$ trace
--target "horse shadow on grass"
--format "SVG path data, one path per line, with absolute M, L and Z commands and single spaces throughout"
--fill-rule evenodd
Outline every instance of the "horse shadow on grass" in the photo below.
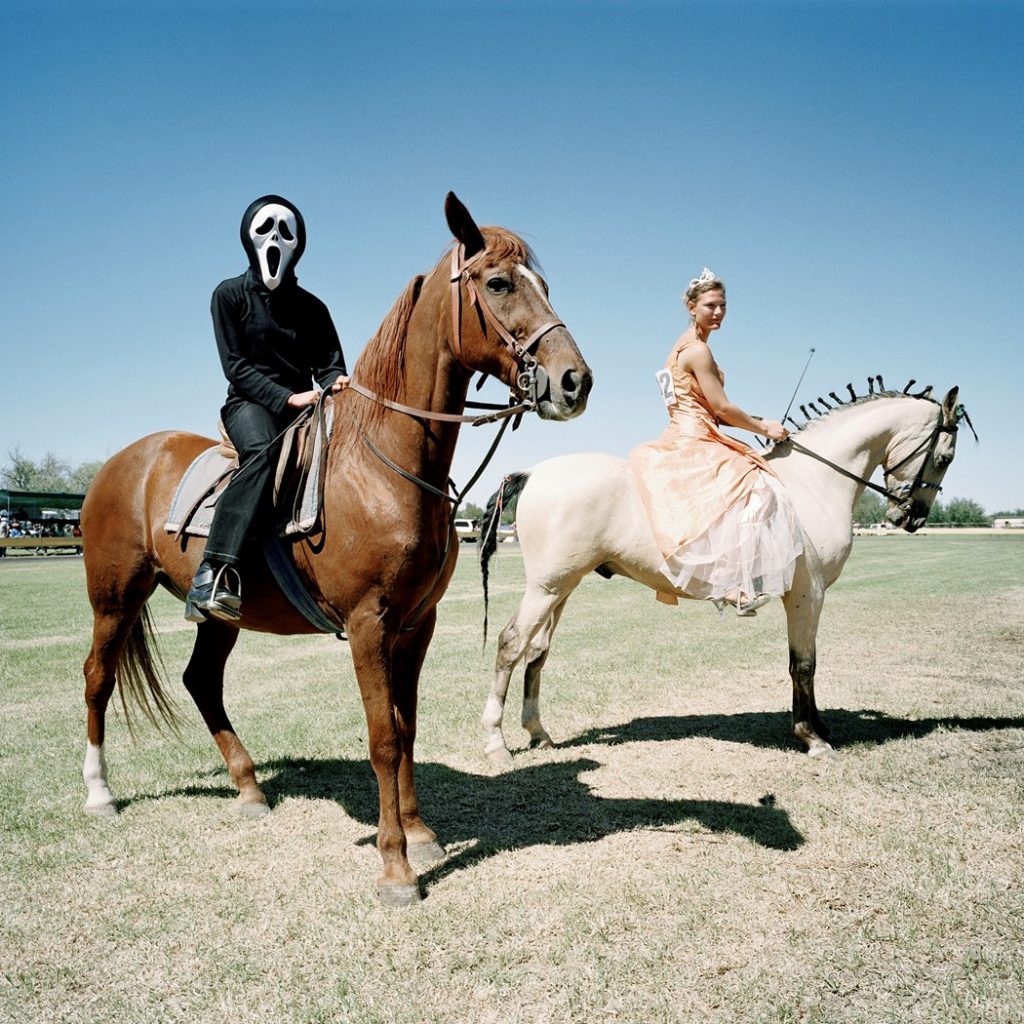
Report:
M 470 844 L 421 876 L 428 885 L 500 852 L 545 845 L 569 846 L 598 840 L 617 833 L 643 830 L 664 831 L 688 821 L 711 833 L 733 833 L 770 849 L 795 850 L 805 841 L 784 810 L 774 806 L 709 800 L 614 798 L 598 797 L 580 776 L 603 766 L 595 760 L 583 758 L 542 764 L 496 775 L 476 775 L 430 761 L 416 764 L 417 787 L 426 818 L 442 843 L 454 846 Z M 301 795 L 335 800 L 351 818 L 375 826 L 378 816 L 377 781 L 367 761 L 284 759 L 263 764 L 261 774 L 268 775 L 263 787 L 272 804 L 285 797 Z
M 644 717 L 615 725 L 594 727 L 555 745 L 562 749 L 598 744 L 615 745 L 626 743 L 679 740 L 702 737 L 772 749 L 798 745 L 792 734 L 791 712 L 761 712 Z M 858 746 L 878 746 L 896 740 L 922 738 L 938 730 L 979 732 L 1024 728 L 1024 717 L 951 716 L 914 719 L 897 718 L 876 710 L 856 710 L 833 708 L 823 711 L 823 717 L 830 730 L 830 740 L 839 751 Z
M 445 846 L 464 847 L 420 875 L 426 886 L 499 853 L 537 846 L 571 846 L 630 831 L 688 831 L 682 824 L 689 821 L 709 833 L 738 835 L 767 848 L 791 852 L 804 844 L 804 836 L 792 825 L 788 813 L 771 802 L 750 804 L 711 800 L 608 798 L 596 795 L 580 776 L 603 766 L 595 760 L 579 759 L 534 765 L 496 775 L 477 775 L 434 762 L 417 762 L 415 778 L 425 817 Z M 378 820 L 378 790 L 375 776 L 367 760 L 336 758 L 279 758 L 258 765 L 258 778 L 272 807 L 286 798 L 333 800 L 353 819 L 374 827 Z M 164 795 L 234 796 L 227 787 L 204 788 L 189 786 Z

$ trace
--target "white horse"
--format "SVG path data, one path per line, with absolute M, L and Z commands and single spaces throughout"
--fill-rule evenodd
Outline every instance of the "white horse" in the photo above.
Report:
M 803 530 L 804 551 L 797 564 L 792 586 L 782 599 L 786 610 L 793 696 L 793 732 L 813 756 L 834 753 L 814 699 L 815 642 L 825 591 L 837 580 L 852 548 L 852 512 L 866 485 L 889 498 L 888 521 L 912 533 L 923 525 L 954 454 L 958 420 L 966 415 L 957 404 L 958 388 L 951 389 L 941 404 L 929 398 L 930 388 L 918 394 L 879 391 L 851 401 L 840 403 L 799 430 L 796 436 L 775 446 L 765 457 L 791 497 Z M 516 520 L 526 574 L 526 589 L 518 610 L 499 635 L 495 680 L 482 715 L 488 757 L 504 763 L 511 759 L 502 730 L 503 711 L 511 675 L 517 663 L 526 655 L 522 725 L 530 733 L 531 747 L 553 745 L 539 718 L 540 676 L 557 624 L 569 596 L 589 572 L 628 577 L 662 593 L 686 594 L 674 590 L 660 570 L 663 560 L 627 461 L 607 454 L 588 453 L 556 457 L 507 478 L 491 500 L 481 526 L 481 561 L 486 606 L 488 561 L 495 548 L 495 527 L 500 509 L 517 500 Z M 880 488 L 868 479 L 882 465 L 887 486 Z

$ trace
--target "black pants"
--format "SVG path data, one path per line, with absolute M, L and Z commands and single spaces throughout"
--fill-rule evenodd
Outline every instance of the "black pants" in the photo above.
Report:
M 241 467 L 219 498 L 206 547 L 206 560 L 236 565 L 241 559 L 241 552 L 246 540 L 255 534 L 261 525 L 270 522 L 273 480 L 281 441 L 274 443 L 265 452 L 261 451 L 291 422 L 293 410 L 288 409 L 282 417 L 276 417 L 260 404 L 233 398 L 222 410 L 221 414 L 226 430 L 238 453 Z

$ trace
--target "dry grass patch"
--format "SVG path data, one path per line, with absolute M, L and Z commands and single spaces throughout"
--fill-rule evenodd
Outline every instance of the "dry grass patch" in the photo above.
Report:
M 0 575 L 0 668 L 5 705 L 0 728 L 0 886 L 0 1018 L 6 1022 L 228 1022 L 243 1024 L 499 1022 L 1017 1022 L 1024 1018 L 1021 875 L 1024 708 L 1021 618 L 1024 543 L 1015 537 L 858 539 L 846 572 L 829 597 L 820 634 L 818 698 L 841 752 L 836 762 L 811 761 L 790 743 L 785 619 L 777 606 L 746 622 L 695 605 L 669 610 L 624 581 L 588 580 L 569 604 L 546 670 L 542 709 L 557 749 L 517 752 L 512 769 L 501 773 L 483 762 L 478 721 L 493 665 L 493 635 L 514 607 L 522 574 L 516 549 L 504 544 L 492 569 L 492 644 L 481 654 L 479 581 L 466 547 L 423 674 L 418 778 L 423 811 L 448 848 L 448 859 L 425 872 L 428 900 L 411 912 L 386 911 L 374 899 L 376 786 L 365 756 L 365 726 L 347 648 L 331 638 L 243 637 L 229 665 L 229 710 L 254 756 L 275 810 L 259 822 L 235 817 L 226 772 L 194 709 L 183 698 L 184 742 L 145 729 L 134 746 L 117 720 L 110 727 L 111 781 L 124 806 L 115 822 L 82 816 L 81 758 L 84 749 L 81 669 L 90 631 L 80 564 L 53 560 Z M 179 677 L 191 645 L 177 602 L 158 594 L 153 605 L 170 676 Z

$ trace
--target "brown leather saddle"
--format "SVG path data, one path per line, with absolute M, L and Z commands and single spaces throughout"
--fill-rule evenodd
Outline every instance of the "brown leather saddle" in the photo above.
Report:
M 314 532 L 318 528 L 323 502 L 324 471 L 332 420 L 332 405 L 328 397 L 317 403 L 311 415 L 302 415 L 281 434 L 281 448 L 276 467 L 273 491 L 273 501 L 280 536 L 300 536 Z M 165 529 L 179 536 L 208 536 L 217 502 L 239 465 L 237 453 L 223 425 L 219 423 L 220 442 L 199 455 L 187 468 L 176 490 L 168 512 Z

